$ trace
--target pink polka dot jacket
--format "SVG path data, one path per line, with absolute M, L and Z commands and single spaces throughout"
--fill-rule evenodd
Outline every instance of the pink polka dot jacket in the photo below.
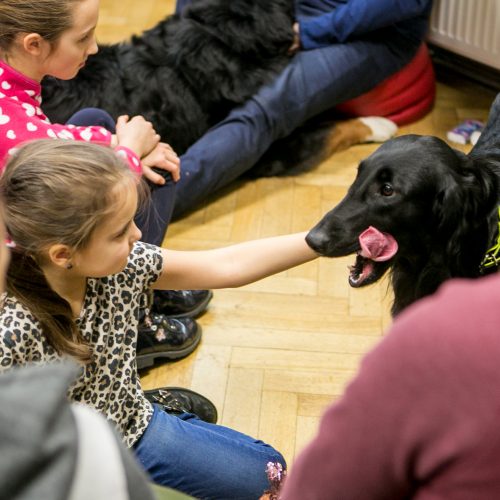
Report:
M 57 139 L 76 140 L 111 145 L 112 134 L 104 128 L 99 126 L 80 126 L 56 124 L 52 124 L 41 109 L 41 87 L 40 83 L 25 76 L 0 60 L 0 171 L 4 168 L 9 156 L 24 142 L 37 139 Z M 116 151 L 129 165 L 134 172 L 139 173 L 143 170 L 140 161 L 133 151 L 119 146 Z

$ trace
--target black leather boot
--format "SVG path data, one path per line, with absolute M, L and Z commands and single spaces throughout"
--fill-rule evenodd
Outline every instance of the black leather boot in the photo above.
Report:
M 188 389 L 173 387 L 167 387 L 144 391 L 147 399 L 152 403 L 160 404 L 166 412 L 175 414 L 188 413 L 194 414 L 199 418 L 209 423 L 217 423 L 217 410 L 211 401 L 202 395 Z
M 152 311 L 170 316 L 181 317 L 195 317 L 204 312 L 213 296 L 212 290 L 154 290 L 153 295 Z
M 192 318 L 175 318 L 152 312 L 147 314 L 147 310 L 142 310 L 139 319 L 137 346 L 137 366 L 139 370 L 153 365 L 156 359 L 171 360 L 179 359 L 186 356 L 194 351 L 200 341 L 202 329 L 200 325 Z

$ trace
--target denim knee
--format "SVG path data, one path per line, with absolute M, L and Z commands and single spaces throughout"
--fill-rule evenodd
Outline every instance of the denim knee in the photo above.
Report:
M 98 108 L 83 108 L 72 115 L 66 123 L 78 126 L 101 126 L 105 128 L 110 132 L 114 134 L 116 131 L 116 123 L 109 113 L 102 109 Z
M 156 483 L 168 486 L 196 497 L 206 499 L 258 499 L 269 486 L 266 473 L 267 462 L 279 462 L 286 468 L 284 457 L 269 445 L 226 427 L 203 422 L 193 415 L 185 414 L 178 417 L 166 413 L 155 406 L 155 411 L 151 421 L 143 436 L 134 447 L 138 460 Z

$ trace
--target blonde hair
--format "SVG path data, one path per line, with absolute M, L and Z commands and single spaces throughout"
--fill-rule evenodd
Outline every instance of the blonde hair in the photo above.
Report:
M 16 246 L 7 274 L 7 290 L 26 306 L 41 323 L 44 335 L 59 354 L 67 353 L 84 362 L 90 361 L 90 347 L 84 342 L 74 321 L 70 305 L 50 288 L 40 267 L 45 257 L 44 253 L 53 243 L 65 244 L 75 250 L 85 247 L 96 227 L 113 211 L 117 184 L 136 180 L 126 163 L 108 147 L 75 141 L 53 140 L 31 141 L 24 146 L 10 159 L 0 180 L 0 186 L 5 204 L 5 222 L 8 234 Z
M 17 35 L 24 33 L 37 33 L 50 43 L 56 44 L 63 32 L 70 28 L 73 24 L 72 5 L 83 0 L 0 0 L 0 50 L 6 53 L 11 47 Z

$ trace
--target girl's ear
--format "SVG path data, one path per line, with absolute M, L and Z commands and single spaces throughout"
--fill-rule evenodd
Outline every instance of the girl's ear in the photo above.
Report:
M 43 37 L 36 33 L 30 33 L 28 34 L 21 35 L 21 44 L 24 50 L 28 53 L 33 56 L 39 56 L 42 52 L 47 41 Z
M 48 256 L 49 262 L 55 265 L 65 269 L 70 269 L 72 266 L 71 262 L 72 252 L 71 248 L 69 246 L 61 244 L 55 244 L 48 248 Z

